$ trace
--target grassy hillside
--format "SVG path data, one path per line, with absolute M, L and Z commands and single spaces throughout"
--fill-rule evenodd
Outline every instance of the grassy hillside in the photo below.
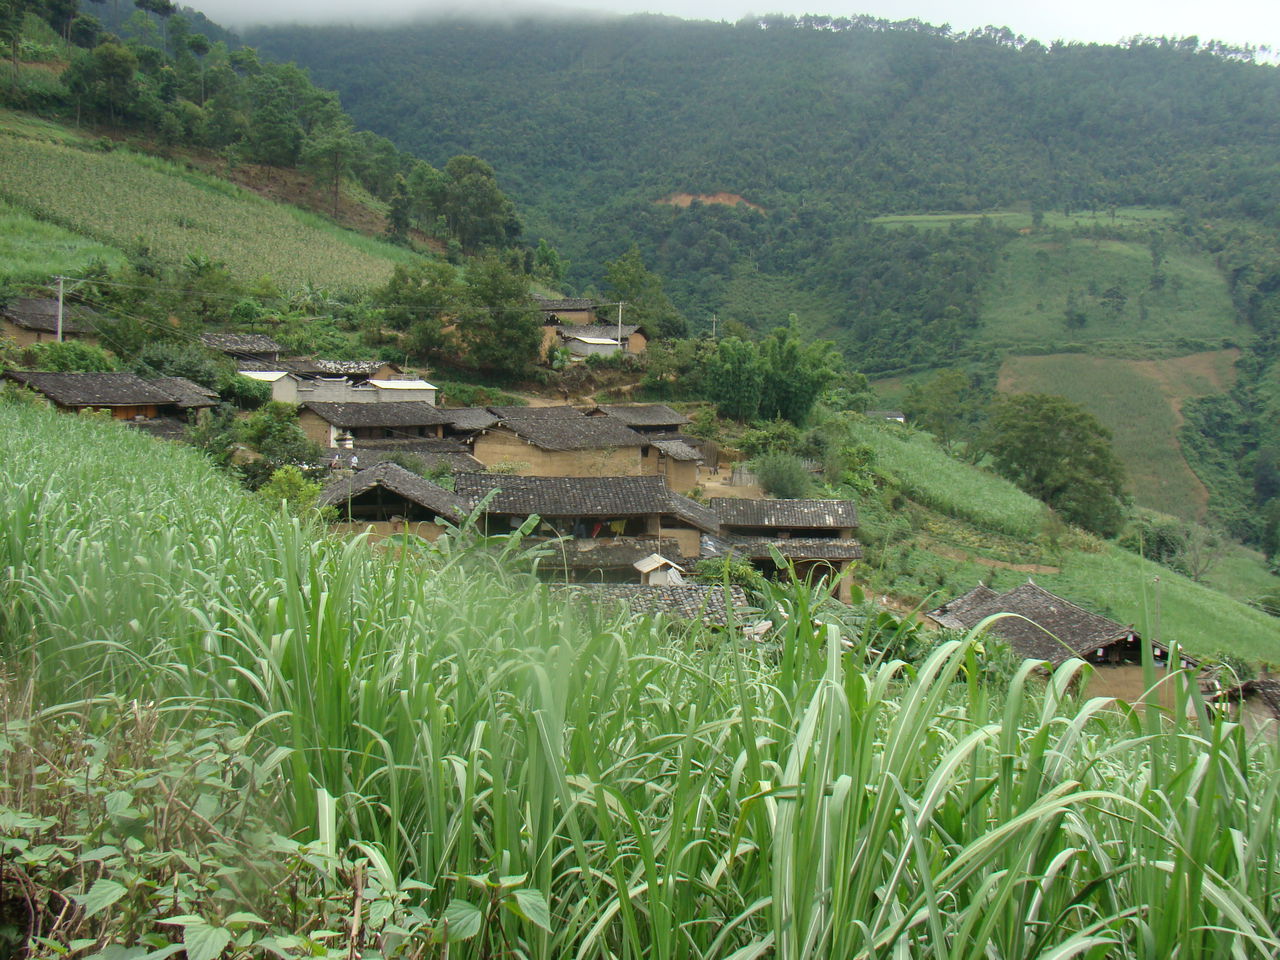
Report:
M 1280 663 L 1280 622 L 1240 601 L 1280 586 L 1280 579 L 1266 573 L 1260 555 L 1239 549 L 1217 567 L 1208 587 L 1121 549 L 1047 523 L 1042 506 L 990 472 L 949 459 L 927 435 L 894 426 L 864 423 L 852 426 L 852 437 L 874 450 L 873 470 L 912 501 L 887 507 L 880 498 L 864 502 L 862 538 L 868 554 L 859 572 L 872 589 L 929 608 L 971 588 L 979 579 L 1006 590 L 1030 576 L 1046 588 L 1125 623 L 1133 623 L 1145 634 L 1175 641 L 1199 654 L 1229 653 L 1255 660 Z
M 50 276 L 61 274 L 76 275 L 95 261 L 100 261 L 113 269 L 121 269 L 128 260 L 118 247 L 98 242 L 54 224 L 39 220 L 18 208 L 0 200 L 0 277 L 19 283 L 45 283 Z
M 0 113 L 0 148 L 5 158 L 0 167 L 0 200 L 34 218 L 57 225 L 88 242 L 124 251 L 144 242 L 161 260 L 196 253 L 225 262 L 234 275 L 246 281 L 268 274 L 284 287 L 304 283 L 330 288 L 365 288 L 386 281 L 394 263 L 412 261 L 414 253 L 338 228 L 321 217 L 265 199 L 226 182 L 170 162 L 117 149 L 105 152 L 67 130 L 9 113 Z
M 1138 504 L 1191 519 L 1203 519 L 1208 502 L 1208 492 L 1188 466 L 1178 443 L 1181 404 L 1188 398 L 1224 392 L 1234 383 L 1234 363 L 1239 351 L 1224 350 L 1159 360 L 1131 360 L 1075 354 L 1008 358 L 1001 368 L 999 386 L 1003 392 L 1031 392 L 1065 396 L 1085 407 L 1113 432 L 1115 448 L 1127 471 L 1130 491 Z

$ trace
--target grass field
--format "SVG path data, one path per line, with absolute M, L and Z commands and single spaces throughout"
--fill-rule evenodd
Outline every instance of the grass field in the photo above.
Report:
M 816 629 L 802 589 L 783 593 L 791 612 L 772 649 L 733 632 L 677 631 L 609 609 L 574 612 L 525 572 L 447 537 L 427 552 L 371 550 L 268 511 L 212 473 L 196 453 L 108 424 L 12 404 L 0 419 L 0 650 L 16 682 L 0 681 L 4 872 L 24 880 L 5 935 L 34 913 L 48 920 L 40 956 L 68 956 L 97 945 L 102 953 L 313 956 L 662 958 L 666 960 L 843 957 L 1253 960 L 1280 948 L 1280 806 L 1274 745 L 1209 712 L 1187 676 L 1175 673 L 1168 719 L 1076 699 L 1071 664 L 1043 682 L 1027 663 L 986 678 L 984 654 L 970 641 L 946 641 L 909 666 L 872 653 L 865 636 Z M 248 819 L 275 832 L 239 836 Z
M 1115 448 L 1129 475 L 1129 488 L 1139 505 L 1196 520 L 1203 518 L 1209 495 L 1181 454 L 1177 434 L 1182 422 L 1180 412 L 1184 399 L 1227 391 L 1234 381 L 1233 364 L 1239 352 L 1230 350 L 1199 353 L 1173 359 L 1139 361 L 1074 354 L 1008 358 L 1000 371 L 999 387 L 1002 392 L 1030 392 L 1064 396 L 1091 411 L 1114 435 Z
M 412 261 L 413 253 L 333 226 L 321 217 L 271 202 L 229 184 L 164 161 L 123 151 L 101 152 L 83 149 L 57 138 L 30 139 L 40 134 L 27 123 L 14 127 L 7 123 L 0 127 L 0 150 L 5 156 L 0 168 L 0 199 L 41 220 L 57 224 L 85 238 L 122 249 L 144 241 L 162 258 L 199 253 L 225 262 L 234 274 L 247 281 L 268 274 L 285 286 L 307 283 L 331 289 L 365 288 L 382 282 L 389 276 L 394 263 Z
M 115 247 L 93 241 L 56 225 L 41 221 L 0 200 L 0 279 L 21 283 L 47 283 L 50 277 L 60 274 L 76 274 L 95 260 L 101 260 L 113 269 L 122 268 L 127 261 L 123 253 Z
M 1152 258 L 1147 244 L 1106 240 L 1098 241 L 1060 234 L 1019 236 L 1008 244 L 983 295 L 982 322 L 975 339 L 1004 347 L 1039 346 L 1069 342 L 1102 346 L 1109 342 L 1175 344 L 1179 339 L 1216 340 L 1229 336 L 1248 337 L 1251 332 L 1237 324 L 1224 279 L 1210 257 L 1171 249 L 1161 269 L 1166 281 L 1159 289 L 1152 288 Z M 1069 328 L 1066 321 L 1069 299 L 1084 318 L 1083 326 Z M 1113 289 L 1119 295 L 1108 299 L 1107 293 Z

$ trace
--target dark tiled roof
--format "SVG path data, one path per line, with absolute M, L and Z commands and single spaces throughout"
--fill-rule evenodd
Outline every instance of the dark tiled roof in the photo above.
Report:
M 566 298 L 554 299 L 534 297 L 539 309 L 544 312 L 553 312 L 559 310 L 588 310 L 593 309 L 594 305 L 592 300 L 588 298 Z
M 335 375 L 356 376 L 369 376 L 388 366 L 398 370 L 396 365 L 377 360 L 337 360 L 315 359 L 310 362 L 316 372 Z
M 331 483 L 324 489 L 318 501 L 321 506 L 340 505 L 379 486 L 454 522 L 462 520 L 470 510 L 468 504 L 453 493 L 416 475 L 395 463 L 383 462 L 374 467 L 362 470 L 348 478 Z
M 200 340 L 207 347 L 232 355 L 240 354 L 279 353 L 283 348 L 280 344 L 268 336 L 259 334 L 227 333 L 207 333 L 201 335 Z
M 542 449 L 556 451 L 607 449 L 625 447 L 641 447 L 647 442 L 643 436 L 609 417 L 580 417 L 514 418 L 501 421 L 500 426 L 510 430 L 522 439 Z
M 784 557 L 794 560 L 821 560 L 838 561 L 859 559 L 862 555 L 861 547 L 856 541 L 824 538 L 760 538 L 729 536 L 722 536 L 714 552 L 729 552 L 754 560 L 762 560 L 770 558 L 774 549 Z
M 377 360 L 357 360 L 351 361 L 316 359 L 305 357 L 292 357 L 273 360 L 243 360 L 238 364 L 240 371 L 257 372 L 282 371 L 300 377 L 310 377 L 327 376 L 333 377 L 366 378 L 387 367 L 398 371 L 400 367 Z
M 452 472 L 484 470 L 483 464 L 470 455 L 470 447 L 458 441 L 446 439 L 411 437 L 356 441 L 353 449 L 339 448 L 329 448 L 320 463 L 331 463 L 336 455 L 343 464 L 349 464 L 352 454 L 357 455 L 362 466 L 371 467 L 398 455 L 419 458 L 427 468 L 433 468 L 441 464 L 447 464 Z
M 968 615 L 969 610 L 995 599 L 999 594 L 980 582 L 974 589 L 944 604 L 926 615 L 943 627 L 953 629 L 967 629 L 978 621 Z
M 9 371 L 6 376 L 31 387 L 61 406 L 121 406 L 150 405 L 169 406 L 175 403 L 174 399 L 165 391 L 131 373 L 74 373 Z
M 677 428 L 681 425 L 688 424 L 691 420 L 664 404 L 600 404 L 596 410 L 614 417 L 631 427 L 666 427 Z
M 493 490 L 499 490 L 488 508 L 492 513 L 522 516 L 537 515 L 545 517 L 622 517 L 658 514 L 674 516 L 689 525 L 708 532 L 717 532 L 715 516 L 703 506 L 670 490 L 662 476 L 590 477 L 586 478 L 513 476 L 462 472 L 454 478 L 457 493 L 476 501 Z
M 447 422 L 457 431 L 477 431 L 489 428 L 498 422 L 498 417 L 485 408 L 481 407 L 468 407 L 466 408 L 439 408 L 441 413 L 448 418 Z
M 620 329 L 617 324 L 570 324 L 558 328 L 557 333 L 562 339 L 583 338 L 594 338 L 618 340 L 620 334 L 623 341 L 639 330 L 639 326 L 623 324 Z
M 219 398 L 216 392 L 186 378 L 178 377 L 163 377 L 147 381 L 171 396 L 181 409 L 217 406 Z
M 584 416 L 581 411 L 572 406 L 564 405 L 542 407 L 520 406 L 489 406 L 487 410 L 500 420 L 519 418 L 524 419 L 577 419 Z
M 563 564 L 575 570 L 632 568 L 633 564 L 654 553 L 658 553 L 669 559 L 681 559 L 679 543 L 673 538 L 611 537 L 598 539 L 565 539 L 548 545 L 553 555 L 543 560 L 542 565 L 544 569 L 554 570 L 557 566 Z
M 24 329 L 40 332 L 56 333 L 58 300 L 49 298 L 15 298 L 1 311 L 0 315 Z M 93 333 L 104 318 L 86 306 L 64 301 L 63 310 L 63 333 Z
M 679 461 L 700 461 L 704 459 L 703 454 L 697 449 L 682 441 L 676 440 L 653 440 L 652 445 L 671 459 Z
M 1030 659 L 1046 660 L 1056 664 L 1074 656 L 1080 656 L 1134 634 L 1133 630 L 1107 618 L 1090 612 L 1029 582 L 1007 592 L 962 606 L 960 611 L 952 611 L 952 617 L 968 630 L 987 617 L 999 613 L 1011 613 L 1019 616 L 1002 618 L 987 627 L 990 633 L 1007 641 L 1018 655 Z
M 565 588 L 588 602 L 595 603 L 606 601 L 624 602 L 636 613 L 647 615 L 661 615 L 684 620 L 700 620 L 709 624 L 721 626 L 727 625 L 729 617 L 725 591 L 722 586 L 693 585 L 669 586 L 651 586 L 602 584 L 596 585 L 580 584 Z M 738 620 L 742 619 L 748 606 L 746 596 L 741 587 L 731 586 L 729 590 L 729 602 L 738 613 Z
M 858 524 L 855 502 L 847 500 L 808 499 L 756 499 L 712 498 L 711 505 L 724 526 L 795 528 L 853 528 Z
M 333 426 L 344 428 L 375 427 L 412 427 L 437 425 L 450 422 L 443 412 L 433 405 L 425 401 L 375 402 L 334 402 L 313 401 L 302 404 L 303 409 L 308 409 Z

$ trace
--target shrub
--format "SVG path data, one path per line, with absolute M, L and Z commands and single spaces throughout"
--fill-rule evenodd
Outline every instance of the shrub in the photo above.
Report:
M 785 499 L 801 498 L 808 495 L 813 485 L 813 480 L 801 459 L 793 454 L 773 450 L 753 460 L 751 466 L 763 491 L 769 496 Z

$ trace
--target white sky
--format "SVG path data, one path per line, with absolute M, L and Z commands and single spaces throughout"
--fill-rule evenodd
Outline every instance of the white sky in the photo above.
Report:
M 750 13 L 864 13 L 895 20 L 915 17 L 934 24 L 948 23 L 957 30 L 992 24 L 1047 42 L 1060 39 L 1111 43 L 1135 34 L 1178 36 L 1195 35 L 1240 44 L 1280 47 L 1280 4 L 1272 0 L 1012 0 L 969 0 L 963 4 L 941 0 L 864 0 L 857 6 L 844 6 L 830 0 L 640 0 L 566 0 L 553 4 L 524 0 L 358 0 L 182 0 L 218 22 L 235 28 L 278 22 L 341 23 L 398 20 L 442 11 L 502 17 L 534 10 L 554 8 L 611 13 L 652 12 L 697 19 L 734 21 Z

